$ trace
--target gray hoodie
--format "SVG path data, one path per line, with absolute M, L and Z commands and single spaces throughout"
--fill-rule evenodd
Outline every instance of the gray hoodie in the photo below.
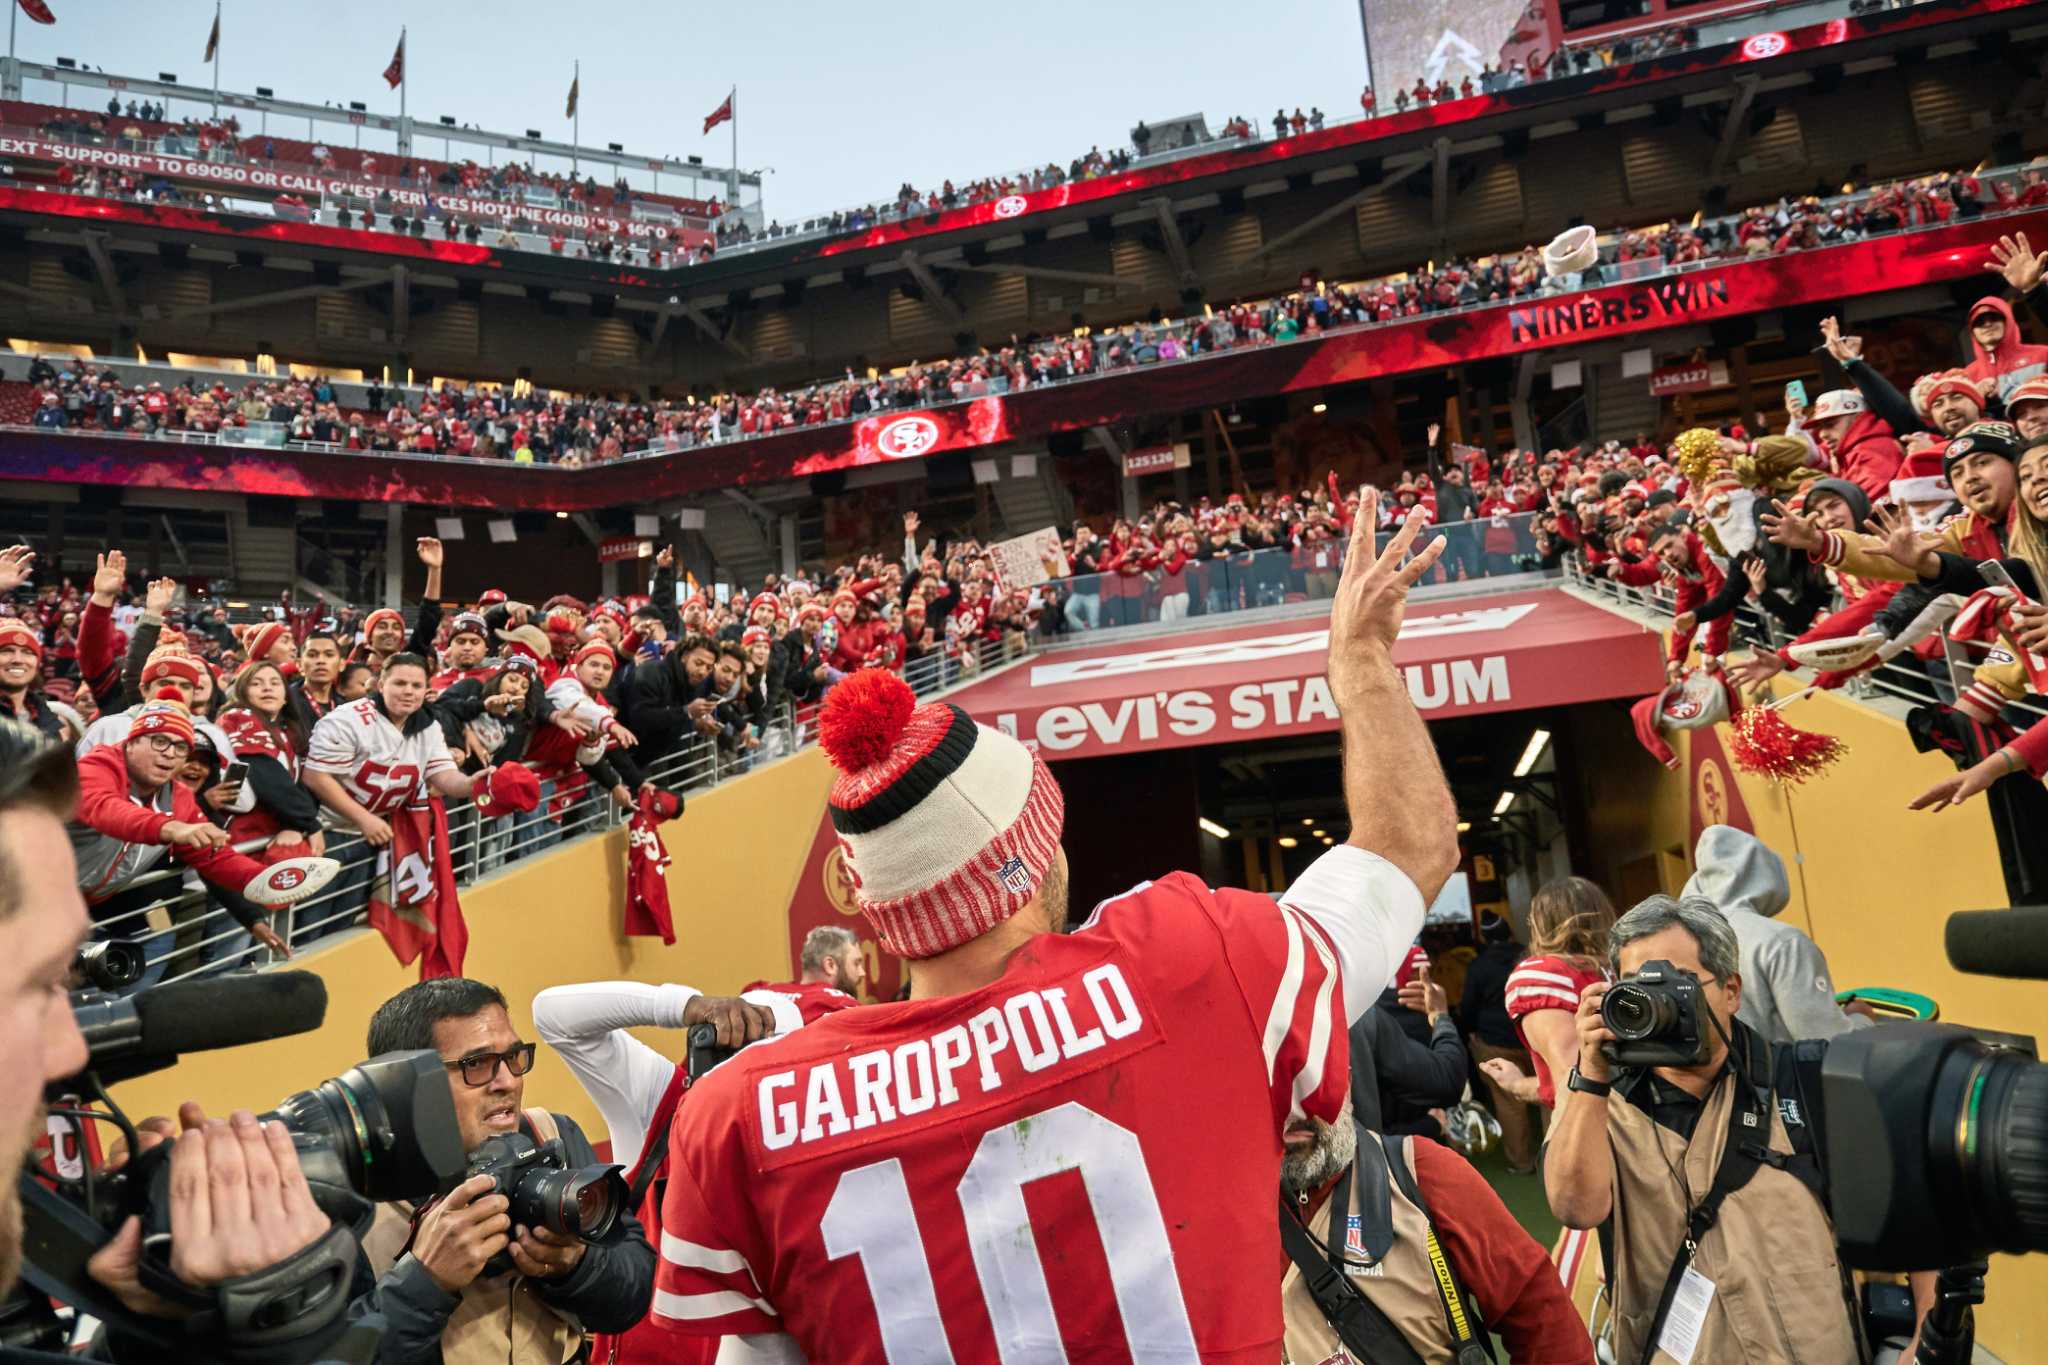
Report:
M 1775 918 L 1789 902 L 1789 884 L 1782 859 L 1752 835 L 1722 824 L 1704 828 L 1695 853 L 1695 871 L 1681 894 L 1711 900 L 1728 919 L 1739 941 L 1742 988 L 1738 1017 L 1772 1042 L 1830 1037 L 1872 1024 L 1867 1017 L 1845 1014 L 1835 1001 L 1835 990 L 1823 954 L 1805 932 Z

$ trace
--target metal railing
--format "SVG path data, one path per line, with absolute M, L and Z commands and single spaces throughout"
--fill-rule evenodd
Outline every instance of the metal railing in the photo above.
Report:
M 1114 570 L 1059 579 L 1051 583 L 1066 634 L 1158 622 L 1166 624 L 1332 598 L 1350 541 L 1340 530 L 1330 540 L 1301 546 L 1229 551 L 1190 561 L 1170 575 L 1163 568 L 1127 573 Z M 1441 522 L 1429 528 L 1427 535 L 1444 534 L 1446 550 L 1420 586 L 1541 572 L 1535 535 L 1535 512 Z M 1377 532 L 1375 550 L 1383 550 L 1394 532 Z
M 1942 657 L 1937 663 L 1911 651 L 1849 679 L 1841 689 L 1846 695 L 1865 700 L 1883 697 L 1912 704 L 1949 703 L 1969 684 L 1976 662 L 1990 647 L 1941 637 Z M 1573 558 L 1565 561 L 1566 578 L 1573 586 L 1632 609 L 1667 619 L 1675 615 L 1675 593 L 1662 582 L 1643 588 L 1632 587 L 1584 570 Z M 1728 655 L 1751 648 L 1774 653 L 1794 640 L 1774 617 L 1745 601 L 1736 608 Z M 2029 722 L 2048 718 L 2048 699 L 2031 695 L 2007 707 L 2007 711 Z
M 110 890 L 116 895 L 159 886 L 162 894 L 144 905 L 93 919 L 93 938 L 124 940 L 137 947 L 146 961 L 144 976 L 131 990 L 185 977 L 280 964 L 284 957 L 252 941 L 249 931 L 193 873 L 177 865 L 159 866 Z M 471 800 L 445 802 L 449 847 L 458 891 L 471 888 L 522 861 L 588 836 L 607 834 L 629 818 L 593 779 L 555 820 L 548 814 L 555 783 L 544 783 L 536 811 L 489 820 L 480 816 Z M 706 737 L 647 767 L 647 775 L 656 785 L 688 798 L 815 744 L 818 703 L 796 706 L 785 701 L 769 721 L 749 729 L 756 747 L 732 748 Z M 319 894 L 269 916 L 267 921 L 296 955 L 325 946 L 331 937 L 365 925 L 371 886 L 387 859 L 351 829 L 326 831 L 326 855 L 342 861 L 343 871 Z M 1030 652 L 1030 639 L 1014 633 L 998 640 L 979 640 L 971 651 L 910 662 L 903 677 L 921 697 L 973 680 Z M 256 855 L 267 842 L 259 838 L 234 845 L 241 852 Z

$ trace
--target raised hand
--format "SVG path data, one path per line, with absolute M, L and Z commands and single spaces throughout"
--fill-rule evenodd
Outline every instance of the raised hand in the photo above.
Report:
M 1767 566 L 1760 556 L 1748 561 L 1744 566 L 1744 572 L 1750 584 L 1749 595 L 1754 601 L 1760 599 L 1767 585 Z
M 2000 274 L 2011 288 L 2022 294 L 2028 293 L 2039 285 L 2048 266 L 2048 258 L 2034 252 L 2025 234 L 2021 232 L 2000 239 L 1991 249 L 1991 256 L 1984 266 L 1987 271 Z
M 1843 336 L 1838 318 L 1831 316 L 1821 320 L 1821 330 L 1825 346 L 1830 356 L 1845 367 L 1851 362 L 1861 358 L 1863 342 L 1861 336 Z
M 1409 590 L 1438 560 L 1446 543 L 1443 535 L 1436 536 L 1409 560 L 1409 552 L 1421 532 L 1424 521 L 1418 512 L 1408 516 L 1380 554 L 1374 554 L 1378 490 L 1365 490 L 1332 607 L 1328 666 L 1331 685 L 1340 709 L 1374 673 L 1386 667 L 1399 632 Z
M 160 616 L 169 610 L 176 600 L 179 588 L 177 581 L 170 578 L 160 578 L 147 583 L 145 591 L 145 612 Z
M 444 549 L 441 541 L 434 537 L 421 537 L 416 540 L 416 554 L 420 562 L 428 568 L 438 568 L 444 564 Z
M 1746 658 L 1726 665 L 1730 677 L 1740 685 L 1746 687 L 1759 686 L 1784 670 L 1785 664 L 1775 653 L 1756 651 Z
M 0 551 L 0 593 L 10 592 L 28 580 L 31 574 L 35 553 L 26 545 L 15 545 Z
M 95 599 L 104 598 L 102 605 L 111 605 L 115 596 L 125 589 L 127 565 L 125 554 L 117 548 L 97 556 L 91 594 Z
M 1910 569 L 1920 573 L 1931 552 L 1927 550 L 1920 534 L 1903 511 L 1892 507 L 1880 507 L 1873 512 L 1867 523 L 1872 535 L 1880 539 L 1874 551 Z

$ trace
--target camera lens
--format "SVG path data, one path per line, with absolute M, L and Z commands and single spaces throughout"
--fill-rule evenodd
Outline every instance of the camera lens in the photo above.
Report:
M 1990 1243 L 1995 1249 L 2012 1253 L 2048 1251 L 2048 1067 L 2012 1052 L 1992 1052 L 1979 1057 L 1966 1080 L 1960 1110 L 1952 1129 L 1956 1163 L 1962 1170 Z
M 1624 982 L 1614 986 L 1602 1001 L 1603 1022 L 1618 1040 L 1629 1042 L 1644 1041 L 1676 1027 L 1679 1013 L 1675 1000 L 1666 992 L 1649 990 L 1639 985 Z
M 602 1166 L 568 1170 L 535 1167 L 526 1170 L 510 1197 L 513 1223 L 543 1226 L 554 1232 L 588 1242 L 602 1242 L 614 1231 L 631 1195 L 617 1166 Z
M 348 1185 L 360 1196 L 378 1202 L 422 1198 L 440 1191 L 461 1174 L 466 1163 L 444 1068 L 434 1051 L 385 1053 L 313 1088 L 286 1097 L 269 1116 L 282 1120 L 288 1129 L 316 1140 L 335 1155 Z
M 144 966 L 143 954 L 136 945 L 123 940 L 103 940 L 82 944 L 74 959 L 74 972 L 80 979 L 94 987 L 110 992 L 123 990 L 140 980 Z

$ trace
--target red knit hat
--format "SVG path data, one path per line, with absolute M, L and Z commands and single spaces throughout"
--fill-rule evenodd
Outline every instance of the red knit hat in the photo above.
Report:
M 858 903 L 888 950 L 912 959 L 932 957 L 984 934 L 1031 901 L 1057 857 L 1065 804 L 1057 782 L 1038 756 L 1009 735 L 975 723 L 966 712 L 948 702 L 918 706 L 910 688 L 889 669 L 856 672 L 829 693 L 820 718 L 820 743 L 840 773 L 828 796 L 829 811 L 855 884 Z
M 1955 394 L 1967 398 L 1981 413 L 1986 401 L 1983 387 L 1964 370 L 1953 369 L 1945 372 L 1936 372 L 1921 376 L 1912 386 L 1909 396 L 1913 410 L 1924 421 L 1932 423 L 1931 405 L 1935 399 L 1944 394 Z
M 2005 399 L 2005 409 L 2008 419 L 2016 421 L 2018 408 L 2023 403 L 2048 401 L 2048 376 L 2037 376 L 2017 385 Z
M 833 594 L 830 600 L 834 608 L 842 601 L 858 606 L 860 599 L 850 588 L 841 588 Z
M 159 652 L 146 661 L 141 678 L 141 685 L 146 688 L 151 684 L 166 678 L 179 678 L 195 689 L 200 685 L 203 664 L 199 659 L 187 654 Z
M 502 589 L 493 588 L 484 591 L 478 598 L 478 607 L 487 607 L 502 604 L 509 600 L 506 592 Z
M 814 602 L 809 602 L 800 607 L 796 613 L 796 621 L 800 624 L 808 620 L 823 620 L 827 613 L 825 608 Z
M 774 609 L 778 616 L 782 614 L 782 604 L 779 598 L 772 593 L 764 591 L 756 595 L 749 605 L 748 614 L 750 618 L 753 612 L 764 606 Z
M 569 666 L 572 670 L 580 666 L 585 660 L 601 654 L 616 666 L 617 658 L 616 652 L 608 642 L 601 639 L 594 639 L 582 645 L 570 656 Z
M 268 622 L 251 627 L 244 635 L 242 643 L 245 661 L 252 662 L 267 660 L 279 642 L 287 638 L 287 626 L 277 622 Z
M 44 653 L 43 643 L 39 635 L 23 621 L 10 618 L 0 621 L 0 647 L 14 646 L 28 650 L 40 660 Z
M 393 608 L 381 608 L 371 612 L 365 619 L 362 628 L 362 639 L 367 643 L 371 638 L 376 627 L 387 618 L 399 627 L 403 632 L 405 625 L 403 614 Z
M 487 818 L 497 818 L 507 814 L 532 812 L 537 806 L 539 799 L 539 784 L 534 772 L 518 762 L 506 761 L 478 775 L 475 803 L 479 812 Z
M 752 626 L 744 630 L 741 637 L 742 648 L 750 648 L 757 643 L 772 643 L 772 632 L 765 627 L 757 626 Z
M 127 736 L 127 742 L 155 735 L 164 735 L 184 743 L 189 747 L 193 744 L 195 733 L 193 722 L 189 711 L 174 691 L 166 689 L 136 711 Z

